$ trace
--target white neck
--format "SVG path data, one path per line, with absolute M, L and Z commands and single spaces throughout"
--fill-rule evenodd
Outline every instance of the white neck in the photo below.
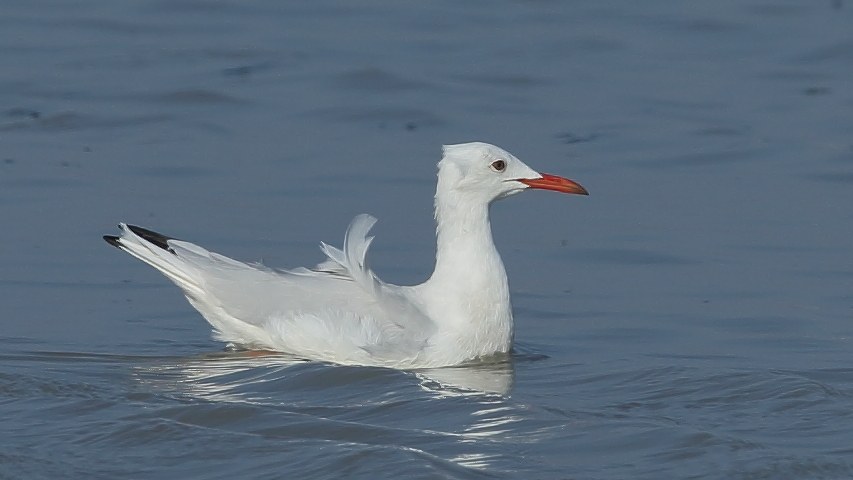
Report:
M 482 273 L 500 274 L 505 279 L 504 268 L 494 244 L 490 226 L 488 205 L 468 202 L 460 196 L 446 196 L 436 200 L 435 211 L 437 226 L 437 246 L 435 271 L 432 278 L 453 279 L 460 281 L 473 280 Z
M 429 280 L 422 286 L 429 300 L 426 309 L 439 326 L 439 338 L 469 358 L 491 353 L 508 351 L 512 341 L 512 318 L 507 277 L 503 264 L 493 242 L 489 218 L 489 205 L 481 200 L 468 198 L 465 192 L 446 191 L 436 195 L 435 213 L 437 222 L 437 249 L 435 270 Z M 439 181 L 439 193 L 443 190 Z

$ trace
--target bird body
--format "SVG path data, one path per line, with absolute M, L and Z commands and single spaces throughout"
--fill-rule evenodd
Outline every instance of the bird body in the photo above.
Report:
M 437 228 L 436 269 L 427 281 L 417 286 L 396 286 L 380 281 L 368 265 L 367 252 L 373 237 L 367 236 L 376 219 L 368 215 L 358 215 L 347 229 L 342 250 L 321 242 L 327 260 L 312 269 L 274 270 L 262 265 L 239 262 L 193 244 L 130 225 L 120 224 L 121 237 L 105 236 L 106 241 L 153 266 L 180 287 L 190 302 L 213 327 L 216 338 L 252 349 L 282 351 L 306 359 L 353 365 L 372 365 L 399 368 L 418 368 L 457 365 L 479 358 L 509 353 L 513 339 L 513 321 L 507 276 L 503 264 L 493 242 L 488 212 L 492 202 L 530 188 L 552 189 L 566 193 L 587 194 L 585 189 L 571 180 L 535 172 L 506 151 L 489 144 L 473 143 L 444 146 L 444 156 L 440 162 L 435 200 Z

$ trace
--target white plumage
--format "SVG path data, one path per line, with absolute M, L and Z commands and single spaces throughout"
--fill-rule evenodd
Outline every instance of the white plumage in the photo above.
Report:
M 367 236 L 376 219 L 368 215 L 358 215 L 349 226 L 342 249 L 320 244 L 328 259 L 313 269 L 275 270 L 256 264 L 246 264 L 206 250 L 194 244 L 121 223 L 121 237 L 105 236 L 107 241 L 159 270 L 182 289 L 189 301 L 214 328 L 216 338 L 249 348 L 281 351 L 304 358 L 344 364 L 412 368 L 448 366 L 510 351 L 513 337 L 513 322 L 506 271 L 492 240 L 488 211 L 491 202 L 533 187 L 571 193 L 587 194 L 581 185 L 564 178 L 537 173 L 508 152 L 484 142 L 446 146 L 440 163 L 434 209 L 437 223 L 437 249 L 435 271 L 425 283 L 414 286 L 397 286 L 381 282 L 367 264 L 367 251 L 373 237 Z

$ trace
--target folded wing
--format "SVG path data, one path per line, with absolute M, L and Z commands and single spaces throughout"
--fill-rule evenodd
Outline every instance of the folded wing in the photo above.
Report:
M 156 268 L 180 287 L 190 302 L 213 326 L 219 339 L 244 345 L 251 348 L 267 348 L 342 363 L 368 363 L 385 364 L 385 359 L 394 359 L 395 364 L 417 355 L 434 329 L 433 323 L 408 300 L 406 287 L 396 287 L 380 281 L 368 266 L 367 253 L 373 237 L 366 236 L 377 220 L 370 215 L 359 215 L 350 223 L 342 249 L 320 244 L 328 259 L 312 270 L 303 268 L 290 271 L 274 270 L 259 264 L 246 264 L 210 251 L 191 243 L 164 236 L 143 228 L 121 224 L 122 237 L 105 237 L 107 241 Z

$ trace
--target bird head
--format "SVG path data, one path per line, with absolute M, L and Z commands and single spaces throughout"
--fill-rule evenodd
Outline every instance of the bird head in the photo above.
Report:
M 586 189 L 574 181 L 561 177 L 537 172 L 503 149 L 486 143 L 474 142 L 462 144 L 443 146 L 443 157 L 439 164 L 437 197 L 445 192 L 466 197 L 474 197 L 486 203 L 490 203 L 518 193 L 529 188 L 554 190 L 559 192 L 588 195 Z

